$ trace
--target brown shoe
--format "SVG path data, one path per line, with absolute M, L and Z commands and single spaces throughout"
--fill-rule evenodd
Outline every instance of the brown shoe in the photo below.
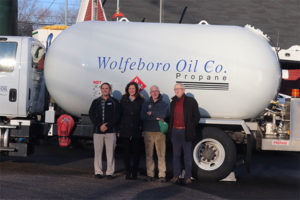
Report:
M 192 182 L 191 178 L 185 178 L 184 180 L 184 184 L 187 185 L 191 183 L 192 183 Z
M 179 183 L 179 176 L 175 176 L 169 181 L 175 184 Z

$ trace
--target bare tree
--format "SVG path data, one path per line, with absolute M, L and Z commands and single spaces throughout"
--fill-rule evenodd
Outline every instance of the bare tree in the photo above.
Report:
M 18 3 L 18 20 L 19 22 L 28 23 L 32 24 L 33 28 L 39 28 L 37 27 L 41 24 L 48 24 L 49 22 L 48 17 L 51 16 L 51 10 L 48 8 L 43 8 L 38 6 L 39 4 L 39 0 L 19 0 Z
M 33 29 L 36 29 L 40 27 L 45 25 L 60 24 L 64 24 L 64 20 L 65 8 L 66 7 L 62 6 L 54 11 L 51 9 L 52 5 L 56 2 L 54 0 L 50 1 L 50 3 L 47 8 L 40 7 L 40 0 L 18 0 L 18 21 L 23 23 L 30 24 L 32 25 Z M 74 24 L 76 21 L 77 14 L 79 8 L 78 8 L 70 7 L 72 8 L 68 8 L 68 25 Z
M 77 8 L 71 7 L 73 8 L 68 8 L 68 13 L 67 24 L 70 25 L 75 24 L 76 22 L 76 20 L 78 13 L 79 8 Z M 53 13 L 53 17 L 54 15 L 57 24 L 64 24 L 65 14 L 65 8 L 66 7 L 62 6 L 61 7 L 54 12 Z

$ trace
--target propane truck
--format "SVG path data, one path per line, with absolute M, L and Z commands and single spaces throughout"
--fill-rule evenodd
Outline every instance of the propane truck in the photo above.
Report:
M 137 82 L 145 99 L 149 99 L 149 88 L 153 85 L 159 85 L 164 101 L 169 102 L 173 95 L 173 88 L 176 83 L 181 83 L 186 89 L 186 94 L 195 98 L 198 102 L 201 118 L 199 122 L 198 139 L 194 144 L 193 155 L 196 177 L 217 180 L 225 178 L 235 167 L 237 160 L 237 146 L 244 146 L 246 163 L 250 162 L 252 149 L 279 151 L 300 151 L 300 105 L 299 86 L 292 97 L 282 94 L 281 99 L 277 99 L 282 73 L 277 55 L 265 38 L 246 27 L 196 24 L 192 25 L 175 24 L 103 22 L 90 21 L 76 24 L 63 31 L 48 49 L 43 63 L 44 47 L 33 38 L 21 37 L 0 37 L 0 113 L 1 117 L 0 150 L 12 156 L 27 155 L 32 137 L 36 134 L 44 133 L 50 136 L 58 135 L 63 146 L 70 143 L 70 137 L 92 137 L 92 128 L 87 115 L 92 100 L 99 96 L 101 83 L 108 82 L 112 84 L 113 90 L 112 95 L 119 100 L 124 92 L 124 88 L 127 83 L 133 81 Z M 63 110 L 66 115 L 58 116 L 56 110 L 57 105 Z M 47 96 L 51 96 L 51 102 L 47 101 Z

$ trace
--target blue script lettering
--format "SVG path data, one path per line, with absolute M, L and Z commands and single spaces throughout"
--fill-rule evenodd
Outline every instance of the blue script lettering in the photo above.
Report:
M 168 71 L 170 68 L 170 64 L 169 63 L 165 63 L 163 66 L 163 71 Z
M 112 61 L 110 64 L 110 69 L 114 70 L 117 66 L 117 62 L 116 61 Z
M 217 73 L 219 73 L 223 70 L 223 66 L 221 65 L 217 65 L 215 69 L 216 74 Z
M 131 69 L 129 70 L 134 70 L 134 68 L 133 68 L 136 64 L 136 62 L 133 62 L 131 63 L 129 68 Z
M 124 73 L 127 71 L 148 71 L 165 72 L 171 70 L 175 70 L 180 73 L 181 72 L 185 72 L 192 73 L 199 72 L 211 74 L 215 73 L 219 74 L 223 73 L 226 74 L 227 70 L 224 65 L 214 60 L 203 60 L 203 62 L 197 59 L 186 59 L 182 58 L 176 61 L 172 60 L 172 62 L 162 62 L 156 61 L 154 62 L 150 60 L 143 60 L 143 58 L 121 57 L 117 58 L 106 56 L 98 56 L 98 68 L 105 70 L 113 70 L 111 71 L 117 70 L 122 73 Z
M 209 65 L 208 67 L 208 63 L 212 62 L 210 63 L 214 64 L 215 61 L 211 60 L 210 60 L 206 62 L 204 68 L 204 70 L 208 73 L 212 72 L 213 70 L 208 71 L 210 70 L 208 69 L 211 69 L 212 66 Z
M 138 68 L 136 69 L 141 70 L 143 70 L 144 66 L 145 68 L 145 64 L 146 63 L 142 62 L 142 58 L 139 59 Z
M 121 60 L 119 66 L 119 70 L 121 70 L 121 66 L 123 61 L 123 57 L 121 57 Z
M 102 60 L 101 57 L 98 57 L 98 66 L 100 70 L 103 64 L 103 68 L 105 69 L 108 63 L 111 58 L 110 56 L 109 58 L 106 62 L 106 56 L 105 58 L 104 56 Z
M 154 63 L 150 62 L 149 62 L 146 68 L 147 68 L 148 71 L 151 71 L 153 69 L 154 65 Z M 148 67 L 151 65 L 151 68 Z
M 123 71 L 120 72 L 123 73 L 126 71 L 127 65 L 130 59 L 131 61 L 131 59 L 132 58 L 128 57 L 125 62 L 125 65 Z
M 185 70 L 187 62 L 186 64 L 186 61 L 183 59 L 182 59 L 178 61 L 176 66 L 176 70 L 179 72 L 181 72 Z M 183 67 L 180 71 L 179 67 L 181 63 L 183 63 Z

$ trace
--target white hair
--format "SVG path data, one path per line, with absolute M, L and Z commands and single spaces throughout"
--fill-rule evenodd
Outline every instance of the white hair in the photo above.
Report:
M 158 86 L 156 85 L 154 85 L 150 87 L 150 90 L 151 92 L 152 88 L 156 88 L 159 92 L 160 91 Z
M 180 83 L 176 83 L 174 86 L 175 89 L 176 85 L 181 86 L 181 88 L 185 89 L 184 85 Z

